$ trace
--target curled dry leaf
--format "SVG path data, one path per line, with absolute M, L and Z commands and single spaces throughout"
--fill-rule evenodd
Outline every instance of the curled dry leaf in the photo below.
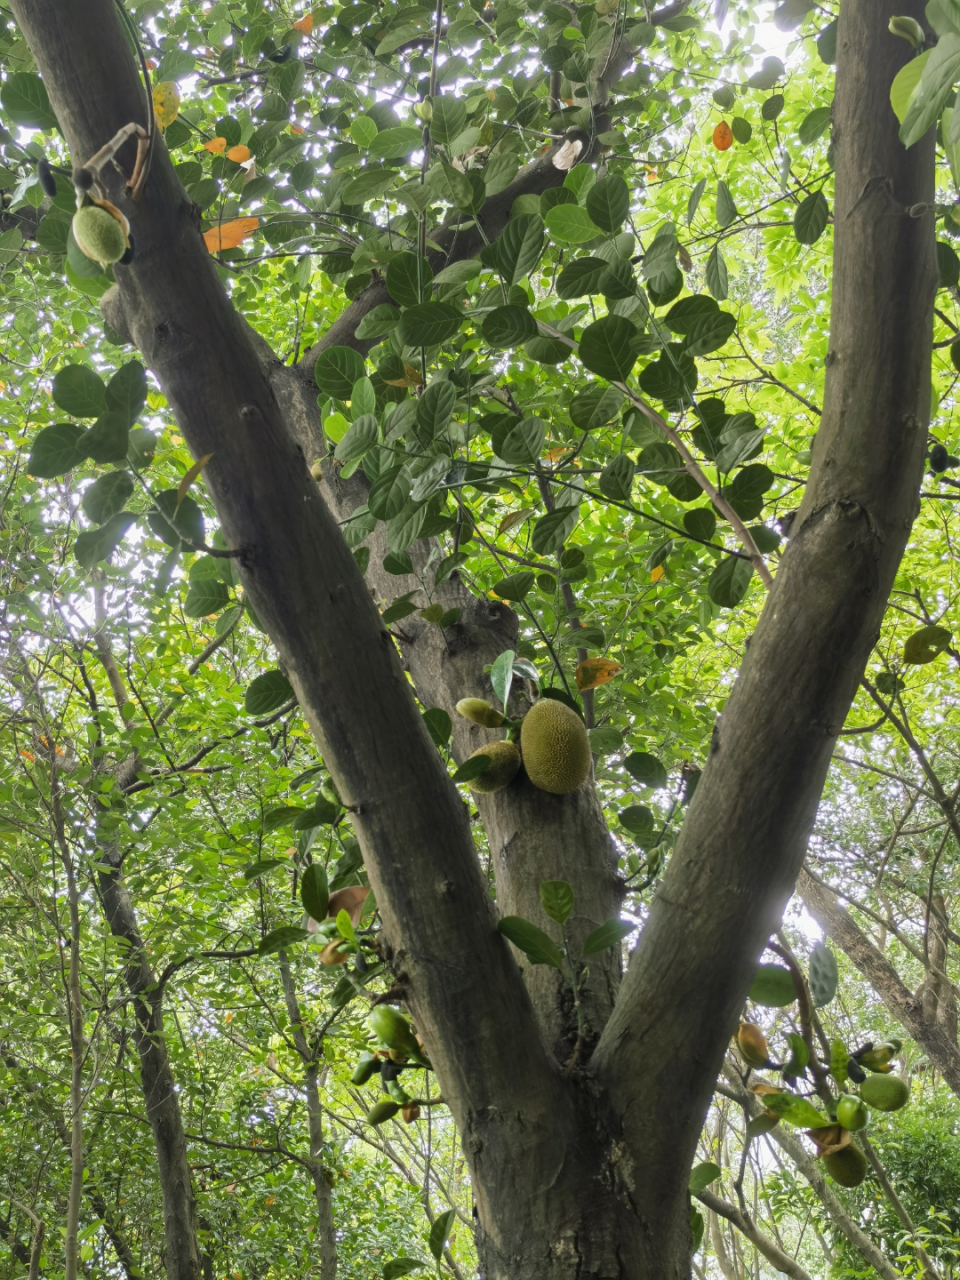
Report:
M 345 950 L 341 950 L 344 939 L 336 938 L 326 944 L 321 951 L 319 957 L 321 963 L 327 966 L 333 966 L 345 963 L 349 957 L 349 953 Z
M 212 253 L 225 249 L 238 247 L 242 242 L 258 228 L 259 220 L 255 217 L 246 217 L 232 220 L 211 228 L 202 234 L 208 250 Z
M 183 477 L 177 491 L 177 506 L 181 504 L 189 489 L 212 457 L 212 453 L 205 455 L 192 466 Z
M 303 34 L 308 34 L 313 30 L 314 20 L 312 13 L 308 13 L 293 23 L 293 29 L 299 31 Z
M 817 1158 L 822 1158 L 838 1151 L 850 1144 L 852 1140 L 850 1131 L 837 1124 L 804 1131 L 817 1147 Z
M 501 521 L 498 526 L 498 534 L 502 534 L 511 528 L 527 519 L 534 512 L 534 508 L 525 508 L 521 510 L 508 513 Z
M 219 135 L 203 143 L 203 149 L 213 154 L 221 154 L 226 150 L 227 140 Z
M 340 910 L 346 910 L 354 927 L 359 923 L 365 901 L 371 890 L 366 886 L 350 886 L 337 890 L 330 894 L 328 905 L 328 918 L 336 918 Z
M 622 664 L 612 660 L 603 658 L 597 658 L 586 660 L 578 665 L 576 672 L 576 679 L 577 687 L 581 692 L 597 688 L 613 679 L 622 669 Z
M 242 164 L 250 159 L 251 153 L 248 147 L 242 144 L 238 144 L 225 151 L 226 158 L 238 164 Z

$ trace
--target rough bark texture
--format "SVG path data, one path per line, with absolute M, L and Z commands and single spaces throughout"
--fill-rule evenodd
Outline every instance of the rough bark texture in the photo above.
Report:
M 395 647 L 315 482 L 251 334 L 226 299 L 186 198 L 160 146 L 142 203 L 131 203 L 117 174 L 107 174 L 110 197 L 131 219 L 139 257 L 117 273 L 124 324 L 162 386 L 194 455 L 214 455 L 204 473 L 228 543 L 241 551 L 242 582 L 276 646 L 338 789 L 349 804 L 384 924 L 384 943 L 465 1142 L 480 1216 L 479 1244 L 484 1280 L 677 1280 L 690 1274 L 688 1172 L 704 1110 L 757 958 L 793 886 L 831 753 L 876 633 L 915 510 L 924 455 L 935 266 L 931 215 L 909 218 L 906 209 L 933 199 L 933 138 L 904 154 L 887 99 L 890 82 L 909 53 L 885 28 L 895 11 L 922 17 L 921 0 L 846 0 L 840 18 L 837 118 L 836 274 L 827 404 L 800 524 L 755 637 L 644 938 L 596 1051 L 591 1076 L 565 1079 L 537 1033 L 531 995 L 495 925 L 487 888 L 479 873 L 467 814 L 427 734 Z M 129 120 L 142 117 L 142 92 L 112 0 L 12 0 L 75 159 L 84 160 Z M 488 818 L 503 905 L 523 902 L 551 869 L 535 836 L 510 844 L 522 822 L 546 822 L 520 795 L 506 819 Z M 131 938 L 132 981 L 148 984 L 142 947 L 118 873 L 101 882 L 109 913 Z M 141 1053 L 152 1071 L 159 1109 L 167 1080 L 149 1048 L 163 1043 L 157 1007 L 139 998 Z M 415 677 L 423 699 L 442 706 L 450 665 L 431 657 Z M 577 829 L 580 796 L 559 801 L 555 830 Z M 158 1150 L 169 1155 L 167 1181 L 183 1136 L 157 1124 Z M 611 890 L 609 880 L 581 910 L 590 915 Z M 195 1254 L 173 1275 L 182 1280 L 199 1272 Z M 614 992 L 597 994 L 598 1023 Z M 582 812 L 590 830 L 599 829 L 589 801 Z M 364 681 L 342 679 L 346 660 Z M 520 866 L 527 850 L 545 866 Z M 417 643 L 404 654 L 413 673 Z
M 871 985 L 889 1012 L 921 1046 L 951 1089 L 960 1097 L 960 1049 L 937 1018 L 929 1020 L 925 1017 L 923 1000 L 909 991 L 889 961 L 860 928 L 831 892 L 802 870 L 798 882 L 798 891 L 811 914 L 843 951 Z

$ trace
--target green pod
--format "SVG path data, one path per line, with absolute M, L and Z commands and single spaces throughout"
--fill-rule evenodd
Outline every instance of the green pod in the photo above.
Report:
M 360 1086 L 367 1083 L 379 1067 L 379 1062 L 372 1053 L 363 1052 L 351 1077 L 352 1084 Z
M 394 1117 L 401 1109 L 401 1105 L 391 1099 L 384 1099 L 373 1106 L 367 1114 L 367 1123 L 375 1127 Z
M 389 1097 L 399 1104 L 401 1107 L 406 1105 L 410 1100 L 410 1096 L 400 1083 L 398 1079 L 394 1078 L 386 1082 L 386 1089 Z
M 408 1057 L 420 1057 L 420 1049 L 409 1023 L 401 1013 L 390 1005 L 383 1004 L 375 1007 L 368 1016 L 368 1026 L 372 1032 L 384 1046 Z

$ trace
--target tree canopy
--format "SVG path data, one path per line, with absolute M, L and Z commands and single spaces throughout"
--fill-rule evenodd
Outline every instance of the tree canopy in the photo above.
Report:
M 960 3 L 545 0 L 336 3 L 14 0 L 0 11 L 0 283 L 6 320 L 0 351 L 0 886 L 0 1227 L 2 1276 L 393 1280 L 408 1273 L 515 1280 L 653 1276 L 953 1276 L 960 1265 L 957 648 L 960 115 L 953 127 Z M 556 773 L 535 766 L 534 707 L 573 745 Z

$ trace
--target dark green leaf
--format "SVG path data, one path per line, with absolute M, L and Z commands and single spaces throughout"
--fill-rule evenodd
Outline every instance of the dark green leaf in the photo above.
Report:
M 541 903 L 546 914 L 554 921 L 562 926 L 572 914 L 574 907 L 574 893 L 570 884 L 562 880 L 549 880 L 541 883 L 539 888 Z
M 689 1217 L 692 1253 L 696 1253 L 702 1242 L 705 1229 L 705 1220 L 699 1210 L 691 1207 Z
M 738 216 L 738 212 L 728 186 L 724 180 L 720 179 L 717 184 L 716 215 L 718 225 L 722 228 L 729 226 Z
M 82 440 L 86 456 L 101 464 L 119 463 L 126 460 L 129 447 L 129 426 L 126 416 L 112 411 L 103 412 Z
M 498 268 L 505 284 L 509 286 L 517 283 L 532 270 L 541 255 L 544 233 L 544 223 L 537 214 L 522 214 L 510 219 L 495 242 Z
M 407 250 L 396 255 L 387 266 L 385 279 L 388 291 L 397 304 L 402 307 L 414 306 L 429 299 L 433 280 L 433 271 L 426 259 Z
M 400 598 L 393 602 L 382 614 L 382 620 L 385 624 L 389 625 L 404 618 L 417 611 L 417 606 L 409 600 L 405 598 Z
M 434 302 L 416 304 L 403 312 L 398 327 L 399 338 L 405 345 L 415 347 L 425 347 L 437 345 L 452 337 L 459 329 L 464 317 L 462 312 L 449 304 Z
M 85 459 L 84 438 L 87 433 L 84 429 L 72 423 L 58 423 L 40 431 L 35 438 L 27 465 L 28 474 L 41 479 L 53 478 L 65 474 Z
M 133 479 L 126 470 L 119 470 L 108 473 L 85 490 L 81 505 L 85 515 L 96 524 L 103 524 L 111 517 L 122 511 L 134 488 Z
M 531 417 L 520 420 L 507 419 L 507 429 L 493 432 L 492 442 L 495 453 L 505 462 L 512 465 L 530 465 L 538 459 L 545 439 L 546 427 L 542 419 Z
M 379 520 L 389 520 L 400 514 L 406 503 L 410 493 L 411 483 L 403 465 L 395 465 L 380 475 L 371 487 L 368 496 L 368 510 Z
M 334 458 L 338 461 L 347 463 L 363 457 L 378 441 L 378 426 L 376 417 L 370 412 L 359 415 L 335 447 Z
M 836 61 L 837 49 L 838 20 L 834 19 L 823 29 L 817 40 L 817 48 L 820 59 L 826 65 L 834 65 Z
M 624 401 L 623 393 L 616 387 L 593 384 L 573 398 L 569 406 L 569 415 L 575 426 L 584 431 L 594 430 L 604 425 L 617 416 Z
M 534 583 L 535 575 L 533 571 L 525 570 L 507 576 L 494 584 L 492 591 L 502 599 L 515 602 L 522 601 L 532 588 Z
M 696 1195 L 717 1179 L 722 1176 L 722 1169 L 712 1162 L 701 1162 L 693 1168 L 688 1180 L 688 1188 L 691 1194 Z
M 577 506 L 566 508 L 558 508 L 539 519 L 533 529 L 532 540 L 533 550 L 540 555 L 549 555 L 560 549 L 576 525 L 579 515 Z
M 728 275 L 725 260 L 718 243 L 711 252 L 705 272 L 707 286 L 714 298 L 721 302 L 728 298 Z
M 106 408 L 106 389 L 102 380 L 94 370 L 85 365 L 71 364 L 59 370 L 53 380 L 52 393 L 54 402 L 67 413 L 73 416 L 83 418 L 98 418 Z
M 724 495 L 741 519 L 750 520 L 757 518 L 763 507 L 763 496 L 773 485 L 774 477 L 769 468 L 762 464 L 755 463 L 742 469 L 724 490 Z
M 254 863 L 244 869 L 244 879 L 249 882 L 253 882 L 277 867 L 290 865 L 284 859 L 266 859 Z
M 562 970 L 563 953 L 554 941 L 539 928 L 523 918 L 515 916 L 505 916 L 498 923 L 498 930 L 512 943 L 525 954 L 532 964 L 546 964 Z
M 944 241 L 938 241 L 936 248 L 940 288 L 955 288 L 960 282 L 960 258 L 950 244 Z
M 413 572 L 412 562 L 408 554 L 404 551 L 387 554 L 383 561 L 384 570 L 394 576 L 406 576 Z
M 794 217 L 794 234 L 799 243 L 809 245 L 815 243 L 823 233 L 828 223 L 829 209 L 825 198 L 822 192 L 815 192 L 804 199 L 796 209 Z
M 655 789 L 661 789 L 667 786 L 668 775 L 665 767 L 657 757 L 647 752 L 631 752 L 623 762 L 623 766 L 639 785 Z
M 329 891 L 326 871 L 319 863 L 312 863 L 303 869 L 300 886 L 300 898 L 304 909 L 311 918 L 319 922 L 326 918 L 328 909 Z
M 144 427 L 131 429 L 128 438 L 128 462 L 134 467 L 141 470 L 145 468 L 153 461 L 158 440 L 156 433 Z
M 145 369 L 139 361 L 134 360 L 121 367 L 113 376 L 107 385 L 105 393 L 106 408 L 124 417 L 129 427 L 133 425 L 142 411 L 146 401 L 147 385 Z
M 782 112 L 785 104 L 785 97 L 781 94 L 776 94 L 765 100 L 761 108 L 761 115 L 764 120 L 771 122 L 777 119 Z
M 685 513 L 683 519 L 684 528 L 693 536 L 708 542 L 712 539 L 716 530 L 717 521 L 714 512 L 708 508 L 697 508 Z
M 832 107 L 822 107 L 814 109 L 807 114 L 799 127 L 798 136 L 801 143 L 806 146 L 812 145 L 830 126 L 832 114 Z
M 490 673 L 491 687 L 505 709 L 506 709 L 510 694 L 513 678 L 513 671 L 516 654 L 514 650 L 508 649 L 498 655 L 491 668 Z
M 579 244 L 595 239 L 600 233 L 600 229 L 592 220 L 586 209 L 578 204 L 557 204 L 548 211 L 545 220 L 546 226 L 552 238 L 562 243 Z
M 638 377 L 638 385 L 646 394 L 669 405 L 689 404 L 698 381 L 696 366 L 692 357 L 678 344 L 669 344 L 655 361 L 650 362 Z
M 455 1221 L 456 1209 L 450 1209 L 438 1215 L 431 1226 L 428 1243 L 431 1254 L 439 1263 L 446 1245 Z
M 601 280 L 609 267 L 608 262 L 596 257 L 579 258 L 562 269 L 558 277 L 556 287 L 558 296 L 562 299 L 570 299 L 599 292 Z
M 598 487 L 603 494 L 612 499 L 622 501 L 629 501 L 635 472 L 635 465 L 633 461 L 628 455 L 621 454 L 614 457 L 603 469 L 598 479 Z
M 321 795 L 316 795 L 310 807 L 306 809 L 294 819 L 293 828 L 295 832 L 307 830 L 322 825 L 330 825 L 336 821 L 341 811 L 341 807 L 332 801 Z
M 292 926 L 282 926 L 269 932 L 260 942 L 257 949 L 258 955 L 262 957 L 274 954 L 304 940 L 309 936 L 306 930 Z
M 595 183 L 588 193 L 586 201 L 586 210 L 592 220 L 601 230 L 612 233 L 622 226 L 629 212 L 630 195 L 627 184 L 619 174 L 608 174 Z
M 84 532 L 77 537 L 74 546 L 74 552 L 79 563 L 86 569 L 91 569 L 100 561 L 108 558 L 120 543 L 126 531 L 135 522 L 136 517 L 126 511 L 113 516 L 97 529 Z
M 466 128 L 466 104 L 458 98 L 437 95 L 433 98 L 430 125 L 431 138 L 441 144 L 449 144 Z
M 506 305 L 497 308 L 487 314 L 483 322 L 482 331 L 485 341 L 494 349 L 504 349 L 521 345 L 538 334 L 538 328 L 535 320 L 527 308 L 519 306 Z
M 457 400 L 457 390 L 453 383 L 448 380 L 432 382 L 424 392 L 417 405 L 417 423 L 422 432 L 421 439 L 432 440 L 446 428 L 452 417 Z
M 316 361 L 314 375 L 318 388 L 327 395 L 342 401 L 350 400 L 354 384 L 365 375 L 365 363 L 363 357 L 355 349 L 345 346 L 332 346 L 323 351 Z
M 248 686 L 245 693 L 245 710 L 248 715 L 264 716 L 284 705 L 293 697 L 293 690 L 286 676 L 280 670 L 274 670 L 262 674 L 254 679 Z
M 738 116 L 733 119 L 731 123 L 731 130 L 735 139 L 739 144 L 744 145 L 748 144 L 752 138 L 753 128 L 749 121 L 744 118 Z
M 812 951 L 809 969 L 809 983 L 814 1006 L 819 1008 L 829 1004 L 836 994 L 839 980 L 837 961 L 831 950 L 822 942 L 818 941 Z
M 448 713 L 440 708 L 432 708 L 423 713 L 423 718 L 432 739 L 437 747 L 442 748 L 446 746 L 450 740 L 452 729 L 451 719 Z
M 696 294 L 676 302 L 664 318 L 664 322 L 671 331 L 682 336 L 686 335 L 694 321 L 719 314 L 718 303 L 712 298 L 703 294 Z
M 616 919 L 611 919 L 589 934 L 582 945 L 581 956 L 585 957 L 599 952 L 618 944 L 637 927 L 632 923 Z
M 423 1268 L 425 1264 L 413 1258 L 401 1257 L 390 1261 L 385 1264 L 383 1272 L 383 1280 L 397 1280 Z
M 797 996 L 790 970 L 777 964 L 760 964 L 757 969 L 748 997 L 755 1003 L 768 1007 L 785 1007 L 795 1001 Z
M 717 311 L 714 315 L 704 314 L 694 317 L 689 323 L 683 347 L 687 356 L 696 357 L 701 356 L 718 349 L 726 343 L 735 331 L 737 323 L 736 318 L 732 313 Z
M 205 617 L 218 612 L 231 600 L 228 587 L 222 582 L 210 579 L 191 582 L 183 607 L 185 616 L 193 618 Z
M 23 126 L 48 132 L 57 128 L 57 121 L 51 107 L 46 89 L 39 76 L 26 72 L 9 73 L 0 90 L 0 103 L 8 117 L 15 123 Z
M 488 769 L 492 762 L 492 757 L 482 754 L 471 755 L 452 775 L 452 782 L 459 784 L 468 783 L 478 777 Z
M 732 608 L 741 602 L 745 596 L 753 573 L 753 567 L 749 560 L 740 557 L 726 556 L 712 573 L 708 581 L 707 591 L 710 600 L 721 607 Z
M 399 320 L 400 314 L 396 307 L 389 304 L 379 304 L 363 317 L 356 329 L 356 338 L 363 339 L 381 337 L 392 329 Z
M 688 200 L 686 219 L 687 225 L 690 226 L 696 214 L 706 186 L 706 178 L 702 178 L 697 182 L 692 190 Z
M 654 829 L 654 815 L 648 807 L 641 805 L 632 805 L 621 811 L 618 816 L 622 826 L 634 836 L 642 837 L 651 835 Z
M 586 368 L 611 381 L 623 381 L 630 375 L 640 351 L 641 337 L 636 328 L 629 320 L 622 316 L 608 315 L 588 326 L 582 334 L 579 349 L 579 358 Z

